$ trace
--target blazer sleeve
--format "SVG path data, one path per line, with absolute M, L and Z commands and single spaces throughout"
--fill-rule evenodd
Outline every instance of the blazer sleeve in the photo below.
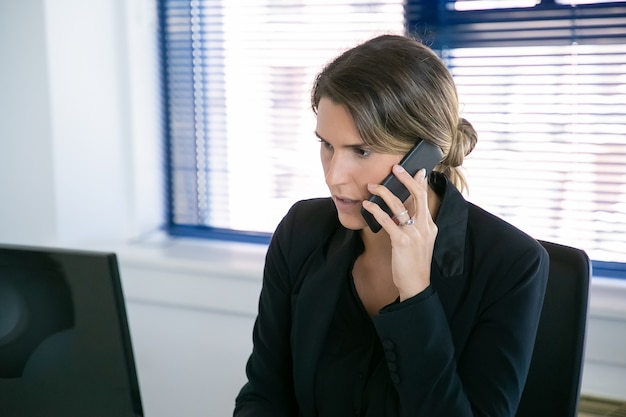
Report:
M 511 417 L 515 414 L 528 372 L 546 284 L 549 261 L 546 251 L 537 243 L 508 265 L 508 270 L 490 271 L 495 276 L 506 277 L 490 289 L 486 288 L 476 316 L 464 319 L 471 328 L 469 336 L 460 350 L 455 346 L 447 317 L 438 294 L 434 292 L 426 298 L 411 299 L 385 307 L 373 320 L 383 346 L 391 380 L 397 393 L 400 416 Z
M 234 417 L 280 417 L 295 416 L 297 410 L 293 388 L 290 342 L 291 312 L 291 294 L 288 265 L 291 233 L 294 217 L 293 213 L 286 215 L 277 228 L 271 240 L 266 257 L 263 278 L 263 283 L 259 299 L 258 313 L 253 330 L 253 350 L 247 362 L 246 371 L 248 381 L 241 390 L 235 401 Z
M 246 371 L 248 382 L 244 385 L 236 399 L 234 417 L 291 417 L 299 414 L 294 385 L 293 373 L 292 330 L 293 304 L 305 263 L 318 252 L 337 227 L 338 223 L 332 200 L 326 199 L 302 200 L 293 206 L 278 226 L 271 240 L 266 257 L 257 316 L 253 330 L 253 350 L 248 360 Z

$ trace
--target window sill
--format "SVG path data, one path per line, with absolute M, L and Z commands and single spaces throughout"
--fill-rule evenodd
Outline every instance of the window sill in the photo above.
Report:
M 84 243 L 79 246 L 83 249 L 116 253 L 120 269 L 125 299 L 129 303 L 146 303 L 168 307 L 209 311 L 227 314 L 243 315 L 251 317 L 256 316 L 258 302 L 267 245 L 200 239 L 159 237 L 161 238 L 129 243 L 113 242 L 96 242 Z

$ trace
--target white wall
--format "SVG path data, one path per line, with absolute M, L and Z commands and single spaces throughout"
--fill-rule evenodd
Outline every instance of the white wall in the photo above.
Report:
M 159 232 L 163 209 L 157 74 L 155 49 L 156 18 L 152 0 L 0 0 L 0 242 L 114 250 L 119 254 L 146 416 L 225 416 L 231 413 L 234 397 L 244 378 L 244 363 L 251 347 L 251 329 L 255 314 L 264 252 L 263 246 L 166 239 Z M 593 285 L 583 392 L 626 399 L 626 283 L 596 279 Z
M 16 241 L 52 241 L 56 236 L 56 205 L 53 161 L 49 88 L 45 22 L 45 16 L 41 1 L 20 1 L 0 0 L 0 235 L 0 239 Z

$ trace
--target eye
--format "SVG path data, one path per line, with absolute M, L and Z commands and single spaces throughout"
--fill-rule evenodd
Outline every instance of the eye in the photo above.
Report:
M 370 156 L 372 152 L 371 151 L 371 150 L 360 148 L 354 148 L 354 151 L 359 157 L 366 158 Z
M 329 143 L 323 139 L 320 138 L 319 141 L 320 142 L 322 147 L 327 150 L 332 150 L 333 148 L 333 146 Z

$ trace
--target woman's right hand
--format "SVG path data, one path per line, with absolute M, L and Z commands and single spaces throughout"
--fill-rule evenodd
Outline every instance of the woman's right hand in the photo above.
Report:
M 362 206 L 373 215 L 390 237 L 392 249 L 392 268 L 393 280 L 398 290 L 401 301 L 416 295 L 425 289 L 430 285 L 430 274 L 434 245 L 438 230 L 429 210 L 428 201 L 428 183 L 425 177 L 425 170 L 421 169 L 413 178 L 399 165 L 395 165 L 392 172 L 410 192 L 410 196 L 404 204 L 392 192 L 382 185 L 378 184 L 368 184 L 368 190 L 373 194 L 380 196 L 394 213 L 401 213 L 406 210 L 414 213 L 410 224 L 397 223 L 390 217 L 376 204 L 365 200 Z

